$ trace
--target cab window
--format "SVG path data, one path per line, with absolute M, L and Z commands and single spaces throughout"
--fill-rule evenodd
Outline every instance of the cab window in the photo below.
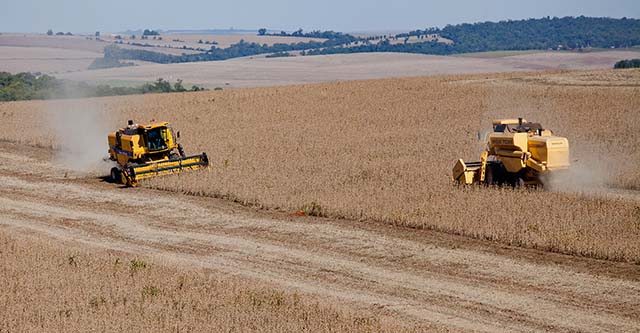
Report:
M 147 131 L 147 145 L 149 150 L 152 151 L 167 149 L 166 136 L 167 136 L 166 132 L 166 128 L 155 128 Z

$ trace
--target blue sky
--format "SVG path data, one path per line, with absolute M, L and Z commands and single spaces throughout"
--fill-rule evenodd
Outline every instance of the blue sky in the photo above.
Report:
M 503 0 L 465 1 L 428 1 L 406 0 L 385 1 L 373 0 L 326 0 L 320 1 L 266 0 L 207 1 L 201 0 L 173 1 L 119 0 L 104 1 L 82 0 L 63 0 L 59 1 L 25 0 L 16 1 L 0 0 L 0 31 L 11 32 L 43 32 L 50 28 L 56 31 L 89 32 L 98 30 L 115 32 L 130 29 L 206 29 L 217 28 L 256 29 L 262 27 L 273 29 L 294 30 L 298 28 L 342 31 L 346 32 L 363 31 L 406 30 L 466 22 L 491 21 L 549 16 L 596 16 L 640 18 L 640 0 L 563 0 L 511 1 Z

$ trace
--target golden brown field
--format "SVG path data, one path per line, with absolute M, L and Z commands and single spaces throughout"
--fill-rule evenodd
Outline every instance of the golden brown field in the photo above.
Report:
M 13 73 L 26 72 L 44 72 L 56 74 L 72 71 L 86 70 L 93 61 L 97 58 L 102 57 L 102 53 L 80 50 L 64 49 L 56 48 L 0 46 L 0 71 L 5 71 Z
M 211 45 L 197 43 L 200 40 L 219 43 L 215 47 L 225 48 L 242 40 L 264 44 L 305 42 L 322 39 L 287 37 L 247 35 L 203 35 L 181 34 L 162 35 L 162 40 L 147 39 L 143 40 L 138 35 L 135 40 L 128 36 L 122 36 L 120 40 L 115 39 L 116 34 L 103 33 L 97 41 L 93 35 L 55 36 L 49 36 L 42 34 L 0 33 L 0 71 L 16 72 L 43 72 L 53 74 L 58 74 L 81 71 L 90 76 L 93 71 L 88 71 L 88 66 L 97 58 L 102 57 L 104 47 L 112 44 L 118 40 L 124 43 L 118 45 L 123 48 L 137 49 L 176 55 L 198 53 L 202 51 L 183 49 L 182 47 L 209 49 Z M 127 42 L 154 45 L 145 47 L 126 44 Z M 158 73 L 151 81 L 161 77 L 166 77 L 167 74 Z M 139 65 L 146 65 L 151 64 L 141 61 L 133 61 Z M 126 80 L 126 77 L 121 77 L 114 80 Z
M 62 168 L 56 164 L 65 155 L 51 150 L 0 141 L 0 259 L 3 269 L 2 278 L 9 287 L 0 291 L 6 311 L 0 321 L 0 330 L 139 330 L 210 329 L 204 319 L 236 331 L 268 329 L 300 331 L 300 327 L 341 331 L 366 330 L 407 330 L 516 331 L 632 331 L 640 324 L 640 265 L 592 259 L 521 248 L 433 231 L 398 227 L 379 222 L 341 220 L 253 209 L 225 200 L 143 188 L 123 188 L 88 174 Z M 79 164 L 83 156 L 73 153 L 73 160 Z M 186 283 L 180 288 L 181 276 Z
M 100 41 L 93 40 L 94 36 L 48 36 L 41 34 L 0 33 L 0 71 L 18 72 L 23 71 L 37 71 L 52 74 L 59 78 L 114 85 L 143 83 L 163 78 L 172 81 L 183 79 L 185 83 L 209 87 L 239 88 L 312 83 L 413 76 L 552 70 L 598 70 L 611 68 L 616 61 L 638 57 L 638 49 L 620 49 L 601 52 L 543 52 L 472 54 L 462 57 L 388 53 L 376 53 L 264 59 L 264 55 L 219 61 L 175 64 L 168 65 L 137 61 L 135 67 L 88 70 L 89 63 L 101 56 L 104 47 L 115 42 L 115 35 L 103 32 Z M 169 47 L 141 47 L 121 43 L 121 47 L 179 55 L 183 53 L 196 53 L 200 51 L 182 49 L 183 45 L 208 49 L 211 45 L 197 43 L 199 39 L 219 42 L 218 47 L 226 47 L 241 40 L 263 44 L 300 42 L 310 40 L 306 38 L 245 35 L 176 35 L 162 35 L 163 40 L 128 40 L 129 36 L 123 36 L 125 42 L 146 43 Z
M 219 61 L 162 65 L 163 64 L 147 64 L 131 68 L 115 68 L 102 70 L 82 71 L 61 74 L 60 78 L 93 82 L 109 82 L 121 80 L 135 82 L 146 82 L 153 81 L 160 77 L 173 80 L 180 78 L 189 83 L 210 87 L 239 88 L 329 82 L 414 76 L 427 76 L 451 74 L 470 74 L 569 69 L 574 70 L 599 70 L 611 68 L 615 62 L 621 59 L 636 58 L 640 56 L 640 52 L 630 50 L 586 53 L 568 52 L 550 52 L 490 58 L 476 57 L 463 57 L 392 53 L 374 53 L 278 58 L 248 57 Z
M 428 327 L 406 327 L 401 322 L 353 311 L 339 304 L 330 305 L 311 301 L 297 293 L 275 289 L 254 281 L 227 276 L 222 277 L 204 269 L 179 267 L 122 252 L 86 248 L 73 243 L 63 243 L 30 236 L 14 236 L 0 229 L 0 278 L 4 282 L 0 292 L 0 328 L 4 331 L 83 331 L 99 329 L 105 331 L 186 331 L 237 332 L 260 331 L 296 332 L 305 331 L 343 332 L 418 331 Z
M 48 147 L 60 147 L 59 135 L 47 125 L 48 118 L 65 109 L 75 114 L 89 112 L 108 129 L 123 124 L 132 117 L 141 122 L 152 118 L 169 120 L 182 132 L 183 142 L 188 152 L 206 151 L 213 160 L 211 172 L 186 174 L 149 182 L 146 186 L 197 195 L 221 197 L 261 208 L 359 220 L 383 221 L 391 224 L 438 230 L 515 245 L 590 257 L 624 261 L 640 262 L 640 170 L 637 166 L 640 156 L 637 146 L 640 130 L 637 107 L 640 103 L 639 70 L 622 71 L 603 71 L 598 74 L 603 83 L 599 86 L 582 85 L 579 73 L 468 75 L 425 78 L 411 78 L 180 94 L 135 96 L 72 101 L 4 103 L 0 109 L 5 128 L 0 138 Z M 574 163 L 573 171 L 560 177 L 551 189 L 543 190 L 484 188 L 462 188 L 450 184 L 450 169 L 457 158 L 476 159 L 483 145 L 478 139 L 493 118 L 519 116 L 538 121 L 571 141 Z M 607 80 L 618 81 L 622 72 L 629 84 L 606 84 Z
M 640 183 L 637 108 L 640 103 L 640 70 L 465 75 L 364 81 L 223 91 L 67 100 L 0 103 L 0 183 L 0 278 L 9 286 L 0 290 L 0 330 L 85 331 L 89 330 L 296 331 L 508 330 L 631 331 L 638 326 L 640 295 Z M 481 136 L 493 118 L 520 116 L 537 121 L 570 139 L 574 161 L 572 172 L 556 177 L 546 190 L 454 186 L 449 172 L 456 158 L 476 159 L 482 148 Z M 106 153 L 106 132 L 126 123 L 130 117 L 142 122 L 153 119 L 171 121 L 181 134 L 187 153 L 207 152 L 213 161 L 211 170 L 148 181 L 142 188 L 124 188 L 102 181 L 110 166 L 99 162 Z
M 75 50 L 90 52 L 101 53 L 105 45 L 106 44 L 86 39 L 86 36 L 48 36 L 44 34 L 12 33 L 2 33 L 0 36 L 0 46 L 27 47 L 50 48 L 58 49 Z

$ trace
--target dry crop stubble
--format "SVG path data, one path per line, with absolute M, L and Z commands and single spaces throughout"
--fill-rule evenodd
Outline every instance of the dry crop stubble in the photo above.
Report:
M 422 331 L 435 328 L 405 326 L 398 320 L 382 319 L 370 313 L 365 315 L 339 304 L 328 305 L 322 302 L 310 301 L 303 295 L 272 288 L 254 281 L 221 275 L 202 269 L 190 269 L 114 251 L 93 249 L 29 236 L 11 236 L 4 230 L 0 230 L 0 277 L 4 282 L 0 292 L 0 331 L 48 331 L 83 332 L 95 330 L 114 331 L 188 331 L 245 332 L 266 331 L 289 332 L 312 331 L 337 332 Z
M 209 172 L 192 173 L 149 181 L 145 186 L 199 195 L 223 197 L 259 207 L 354 219 L 369 219 L 413 227 L 434 229 L 522 246 L 615 260 L 640 261 L 640 210 L 637 195 L 630 198 L 590 192 L 591 178 L 596 178 L 596 185 L 636 190 L 640 188 L 640 176 L 637 166 L 640 156 L 634 147 L 640 140 L 640 123 L 635 121 L 640 103 L 640 89 L 636 86 L 597 87 L 556 84 L 549 85 L 530 80 L 545 74 L 502 74 L 394 79 L 197 93 L 135 96 L 75 101 L 71 103 L 97 103 L 122 125 L 130 116 L 142 121 L 153 118 L 170 120 L 181 132 L 187 152 L 208 152 L 214 165 Z M 481 137 L 493 118 L 520 116 L 537 121 L 571 141 L 575 165 L 588 171 L 567 177 L 580 180 L 569 193 L 522 189 L 462 188 L 450 184 L 450 169 L 457 157 L 475 161 L 482 148 Z M 13 113 L 9 120 L 29 119 L 22 140 L 47 145 L 35 129 L 46 127 L 37 117 L 42 101 L 2 105 L 1 111 Z M 14 129 L 8 129 L 2 138 L 12 140 Z M 636 78 L 640 73 L 636 70 L 629 75 Z

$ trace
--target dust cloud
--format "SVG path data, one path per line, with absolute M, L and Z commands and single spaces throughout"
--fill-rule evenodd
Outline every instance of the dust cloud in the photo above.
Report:
M 87 173 L 108 173 L 112 163 L 104 160 L 108 155 L 107 134 L 113 130 L 109 125 L 108 113 L 93 101 L 87 100 L 80 103 L 76 101 L 64 101 L 51 104 L 48 113 L 50 120 L 49 124 L 54 132 L 56 139 L 54 146 L 56 150 L 56 162 L 70 170 Z
M 629 199 L 636 201 L 640 200 L 640 192 L 630 187 L 624 183 L 625 178 L 635 165 L 624 158 L 625 154 L 617 154 L 599 144 L 582 144 L 570 141 L 570 150 L 572 154 L 571 164 L 568 170 L 550 172 L 543 180 L 547 189 L 554 192 L 577 193 L 594 197 L 605 198 L 615 197 Z
M 545 178 L 545 186 L 553 191 L 562 192 L 599 192 L 605 190 L 609 185 L 614 176 L 604 163 L 598 159 L 583 159 L 572 160 L 569 169 L 551 172 Z

